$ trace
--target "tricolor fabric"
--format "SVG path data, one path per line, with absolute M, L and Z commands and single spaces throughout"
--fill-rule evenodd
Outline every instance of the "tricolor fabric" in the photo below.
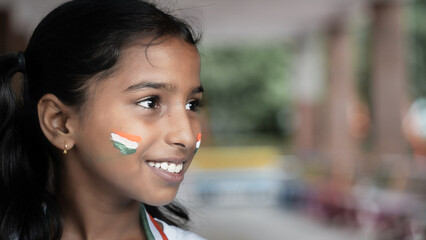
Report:
M 161 227 L 148 213 L 145 209 L 145 208 L 142 204 L 141 211 L 141 217 L 144 229 L 145 229 L 146 235 L 148 240 L 168 240 L 167 236 L 166 236 Z
M 146 210 L 143 204 L 141 204 L 141 211 L 140 209 L 141 220 L 148 240 L 202 240 L 206 240 L 205 239 L 193 233 L 168 224 L 158 219 L 154 219 Z

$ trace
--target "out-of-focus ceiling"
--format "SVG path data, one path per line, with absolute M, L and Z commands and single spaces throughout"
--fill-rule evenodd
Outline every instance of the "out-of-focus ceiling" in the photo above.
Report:
M 353 10 L 361 7 L 373 0 L 161 0 L 159 4 L 168 8 L 177 9 L 177 14 L 183 15 L 202 29 L 204 42 L 209 43 L 224 43 L 231 42 L 271 40 L 282 40 L 294 38 L 295 36 L 320 29 L 327 25 L 332 20 L 350 14 Z M 10 9 L 14 28 L 23 33 L 29 35 L 40 20 L 46 13 L 66 0 L 0 0 L 0 7 Z
M 341 19 L 364 7 L 370 0 L 182 0 L 178 2 L 183 7 L 183 11 L 186 15 L 195 16 L 202 24 L 206 41 L 216 43 L 224 42 L 253 41 L 279 39 L 290 39 L 305 33 L 322 29 L 333 20 Z

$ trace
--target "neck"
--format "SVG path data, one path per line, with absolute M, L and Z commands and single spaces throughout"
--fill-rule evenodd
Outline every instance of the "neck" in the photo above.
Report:
M 146 239 L 144 231 L 141 225 L 139 212 L 140 208 L 140 203 L 134 200 L 117 197 L 117 194 L 108 194 L 96 188 L 96 184 L 91 185 L 91 181 L 85 175 L 73 176 L 73 173 L 79 171 L 71 171 L 72 169 L 67 170 L 67 166 L 63 166 L 58 183 L 56 195 L 63 214 L 63 232 L 62 239 L 142 239 Z

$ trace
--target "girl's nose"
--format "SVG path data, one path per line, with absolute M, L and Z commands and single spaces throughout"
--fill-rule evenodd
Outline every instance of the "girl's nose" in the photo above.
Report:
M 177 146 L 178 148 L 185 149 L 189 148 L 195 143 L 195 139 L 194 134 L 192 130 L 192 126 L 190 117 L 188 115 L 187 111 L 184 109 L 179 111 L 175 111 L 171 113 L 167 116 L 168 120 L 166 123 L 167 133 L 166 138 L 166 142 L 170 145 Z

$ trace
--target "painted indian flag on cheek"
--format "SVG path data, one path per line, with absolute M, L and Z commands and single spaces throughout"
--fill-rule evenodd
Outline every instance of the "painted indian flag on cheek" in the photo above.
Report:
M 111 140 L 115 148 L 117 148 L 122 154 L 127 155 L 135 153 L 138 146 L 138 142 L 142 141 L 141 137 L 133 135 L 120 131 L 114 131 L 111 135 Z
M 194 154 L 197 152 L 201 144 L 201 135 L 202 137 L 201 133 L 198 133 L 197 137 L 196 148 L 194 152 Z

